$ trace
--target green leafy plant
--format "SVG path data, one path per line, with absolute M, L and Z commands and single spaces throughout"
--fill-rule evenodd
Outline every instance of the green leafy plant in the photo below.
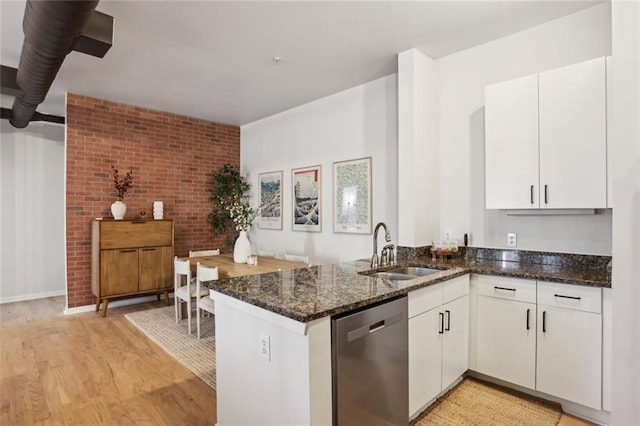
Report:
M 210 199 L 214 204 L 214 208 L 209 215 L 209 220 L 212 225 L 214 234 L 222 234 L 229 233 L 230 228 L 236 231 L 248 231 L 251 227 L 253 221 L 257 215 L 259 210 L 251 207 L 248 202 L 248 192 L 251 186 L 240 172 L 239 167 L 230 164 L 226 164 L 213 173 L 213 178 Z

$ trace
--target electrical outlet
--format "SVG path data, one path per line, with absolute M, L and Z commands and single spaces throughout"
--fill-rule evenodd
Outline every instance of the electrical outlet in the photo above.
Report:
M 510 247 L 517 247 L 517 234 L 515 233 L 508 233 L 507 236 L 507 246 Z
M 450 241 L 451 239 L 451 231 L 445 231 L 444 234 L 444 240 L 446 241 Z
M 259 350 L 260 357 L 268 361 L 270 361 L 270 336 L 265 334 L 260 334 L 259 339 L 258 352 Z

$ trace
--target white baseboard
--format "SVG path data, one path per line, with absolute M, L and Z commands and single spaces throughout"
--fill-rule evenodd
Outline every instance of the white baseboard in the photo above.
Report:
M 46 292 L 31 294 L 0 298 L 0 304 L 10 303 L 24 301 L 33 300 L 51 297 L 62 296 L 66 296 L 66 290 L 62 290 L 60 291 Z
M 145 296 L 133 298 L 123 299 L 112 301 L 109 302 L 109 309 L 114 308 L 136 304 L 151 302 L 158 300 L 156 295 L 151 295 L 149 296 Z M 75 314 L 88 312 L 95 311 L 95 304 L 86 305 L 72 308 L 67 308 L 63 311 L 65 315 L 71 315 Z

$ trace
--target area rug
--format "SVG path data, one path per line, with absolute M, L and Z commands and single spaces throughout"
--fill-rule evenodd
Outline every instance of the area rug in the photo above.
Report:
M 411 424 L 419 426 L 435 425 L 444 426 L 477 425 L 529 425 L 533 426 L 552 425 L 556 426 L 561 416 L 560 408 L 539 401 L 516 395 L 470 378 L 466 378 L 462 383 Z
M 188 319 L 183 319 L 178 325 L 175 320 L 175 306 L 159 308 L 126 314 L 125 317 L 144 334 L 157 344 L 171 356 L 191 371 L 214 389 L 216 389 L 215 336 L 214 331 L 214 318 L 210 317 L 203 318 L 201 324 L 201 339 L 197 339 L 196 322 L 195 318 L 192 319 L 193 328 L 191 336 L 188 332 Z

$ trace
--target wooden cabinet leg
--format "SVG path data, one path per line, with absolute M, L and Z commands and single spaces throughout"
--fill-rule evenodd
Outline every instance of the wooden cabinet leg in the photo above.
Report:
M 109 300 L 107 299 L 104 300 L 103 315 L 101 316 L 106 317 L 107 313 L 108 305 Z
M 169 306 L 170 304 L 169 293 L 168 291 L 166 292 L 165 293 L 166 306 Z
M 98 312 L 100 308 L 101 300 L 100 298 L 96 296 L 96 312 Z

